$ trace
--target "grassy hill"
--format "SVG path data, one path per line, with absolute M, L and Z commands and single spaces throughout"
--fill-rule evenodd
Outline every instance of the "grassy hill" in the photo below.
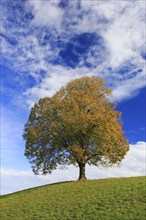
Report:
M 146 219 L 146 196 L 145 191 L 146 181 L 146 177 L 132 177 L 128 178 L 116 178 L 96 180 L 79 181 L 62 183 L 47 185 L 11 194 L 3 196 L 1 196 L 1 217 L 0 219 L 5 220 L 74 220 L 130 220 L 142 220 Z

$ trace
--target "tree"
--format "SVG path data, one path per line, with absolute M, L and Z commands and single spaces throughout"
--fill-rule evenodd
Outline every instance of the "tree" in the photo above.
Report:
M 40 173 L 45 174 L 50 173 L 59 166 L 63 166 L 72 164 L 79 166 L 79 179 L 86 179 L 85 172 L 85 164 L 100 166 L 98 165 L 107 166 L 119 165 L 129 149 L 128 141 L 126 139 L 122 130 L 121 113 L 115 110 L 115 104 L 111 103 L 108 98 L 112 91 L 104 87 L 104 82 L 101 78 L 95 77 L 84 77 L 70 82 L 66 86 L 61 88 L 58 92 L 51 97 L 42 98 L 32 107 L 29 118 L 25 126 L 24 134 L 23 136 L 26 141 L 25 155 L 32 164 L 33 173 L 38 174 Z

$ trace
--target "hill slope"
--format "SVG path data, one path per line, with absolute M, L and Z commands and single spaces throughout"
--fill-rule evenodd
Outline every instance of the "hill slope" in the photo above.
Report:
M 8 195 L 1 197 L 1 219 L 6 220 L 40 220 L 87 220 L 85 219 L 94 220 L 123 220 L 127 219 L 136 220 L 143 220 L 146 218 L 145 205 L 146 200 L 145 193 L 145 189 L 146 177 L 132 177 L 130 178 L 119 178 L 109 179 L 93 180 L 70 182 L 48 185 L 31 189 Z

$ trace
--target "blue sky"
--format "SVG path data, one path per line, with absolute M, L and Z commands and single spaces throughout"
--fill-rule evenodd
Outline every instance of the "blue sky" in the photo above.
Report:
M 2 78 L 1 83 L 1 158 L 2 183 L 1 192 L 3 194 L 42 184 L 73 179 L 76 179 L 79 171 L 72 167 L 64 171 L 57 170 L 51 175 L 44 177 L 36 177 L 32 174 L 30 165 L 24 155 L 25 143 L 22 139 L 23 129 L 29 114 L 31 106 L 42 97 L 53 95 L 62 86 L 71 80 L 85 76 L 98 76 L 104 78 L 106 85 L 113 90 L 113 95 L 110 100 L 117 102 L 117 109 L 122 112 L 123 127 L 125 134 L 129 141 L 131 148 L 120 169 L 115 168 L 106 170 L 93 167 L 87 167 L 87 170 L 89 178 L 99 178 L 138 175 L 144 175 L 145 139 L 146 86 L 146 74 L 145 65 L 146 59 L 145 16 L 145 1 L 111 1 L 100 1 L 76 0 L 72 1 L 58 0 L 51 1 L 15 0 L 2 0 L 0 5 L 1 9 L 1 30 L 0 34 L 1 42 L 1 60 L 0 65 Z

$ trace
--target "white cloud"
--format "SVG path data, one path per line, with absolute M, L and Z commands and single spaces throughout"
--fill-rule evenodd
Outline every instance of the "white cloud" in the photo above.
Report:
M 128 4 L 129 6 L 129 2 L 119 1 L 115 2 L 117 1 L 101 1 L 103 0 L 96 2 L 97 1 L 93 1 L 93 2 L 88 0 L 88 1 L 81 0 L 81 4 L 84 9 L 87 10 L 91 9 L 96 11 L 100 16 L 104 16 L 107 19 L 113 19 L 118 16 L 117 15 L 121 13 L 125 7 L 127 7 Z
M 37 26 L 45 26 L 49 27 L 52 26 L 56 26 L 54 27 L 58 29 L 60 28 L 63 16 L 63 9 L 57 7 L 57 1 L 50 1 L 52 0 L 46 1 L 35 1 L 29 0 L 28 3 L 32 9 L 34 15 L 34 19 L 32 23 Z
M 37 102 L 39 98 L 42 98 L 47 96 L 51 96 L 63 86 L 70 81 L 74 79 L 79 78 L 83 76 L 98 76 L 104 78 L 105 82 L 108 87 L 109 85 L 112 90 L 112 94 L 111 101 L 116 102 L 120 102 L 126 99 L 136 96 L 140 88 L 144 87 L 145 85 L 145 72 L 141 72 L 137 73 L 134 77 L 131 75 L 139 69 L 136 69 L 131 72 L 125 76 L 124 77 L 116 74 L 110 75 L 110 72 L 109 74 L 105 74 L 99 71 L 100 67 L 100 66 L 95 69 L 91 70 L 85 67 L 78 67 L 74 69 L 61 66 L 57 65 L 59 66 L 48 65 L 47 72 L 46 76 L 42 79 L 40 83 L 36 86 L 27 90 L 28 91 L 23 94 L 27 97 L 27 105 L 32 106 L 34 102 Z M 110 83 L 114 84 L 111 87 Z
M 63 170 L 58 169 L 51 174 L 52 175 L 42 176 L 34 176 L 34 175 L 31 170 L 30 172 L 29 170 L 25 171 L 20 171 L 12 169 L 4 168 L 1 169 L 1 194 L 6 194 L 20 190 L 41 185 L 57 182 L 75 180 L 77 180 L 78 176 L 78 168 L 71 166 L 68 167 L 70 168 Z M 145 142 L 140 141 L 135 144 L 130 145 L 130 150 L 125 158 L 122 163 L 121 167 L 115 168 L 100 168 L 93 166 L 87 166 L 86 169 L 87 178 L 92 179 L 116 177 L 140 176 L 146 175 L 145 165 L 146 157 L 146 142 Z
M 31 75 L 36 81 L 36 85 L 30 88 L 25 88 L 25 95 L 26 101 L 29 105 L 41 97 L 52 94 L 67 82 L 73 79 L 86 75 L 95 75 L 102 76 L 105 80 L 107 85 L 110 85 L 113 90 L 113 101 L 120 101 L 133 97 L 139 90 L 145 86 L 145 76 L 144 61 L 141 55 L 142 50 L 144 46 L 145 34 L 144 19 L 145 17 L 144 2 L 140 1 L 133 2 L 129 1 L 81 1 L 81 5 L 80 10 L 77 6 L 78 1 L 69 1 L 70 8 L 63 9 L 58 6 L 58 1 L 30 1 L 32 0 L 26 2 L 26 10 L 30 11 L 34 14 L 34 18 L 27 27 L 27 29 L 22 27 L 16 29 L 15 25 L 5 29 L 3 21 L 3 32 L 7 35 L 15 39 L 16 38 L 15 34 L 17 30 L 21 34 L 17 36 L 17 45 L 12 45 L 4 38 L 2 38 L 2 47 L 1 51 L 4 56 L 8 58 L 9 64 L 17 71 L 20 76 L 20 81 L 23 74 Z M 94 32 L 102 37 L 105 47 L 105 51 L 97 45 L 93 45 L 94 57 L 90 51 L 87 55 L 86 60 L 90 63 L 92 68 L 83 67 L 85 58 L 81 56 L 80 61 L 75 69 L 72 69 L 64 66 L 54 65 L 52 63 L 58 56 L 59 52 L 63 49 L 57 46 L 57 39 L 60 39 L 65 46 L 72 36 L 84 33 L 87 32 Z M 132 64 L 134 69 L 143 69 L 137 75 L 133 75 L 133 70 L 127 70 L 126 77 L 117 71 L 126 63 Z M 49 32 L 49 39 L 45 45 L 41 45 L 40 43 Z M 43 69 L 46 73 L 43 77 L 40 72 Z M 108 71 L 110 67 L 113 71 Z M 7 18 L 4 13 L 5 21 Z
M 112 101 L 120 102 L 125 99 L 132 98 L 130 97 L 135 97 L 140 88 L 145 87 L 146 83 L 145 85 L 145 73 L 143 72 L 138 73 L 135 77 L 132 77 L 128 79 L 128 77 L 124 80 L 121 82 L 119 80 L 113 89 L 112 96 L 113 94 Z
M 28 98 L 27 99 L 29 105 L 31 105 L 40 98 L 43 97 L 47 96 L 51 96 L 58 90 L 67 83 L 71 80 L 78 78 L 79 78 L 82 76 L 91 76 L 95 74 L 95 72 L 89 72 L 91 71 L 87 68 L 78 68 L 74 69 L 70 68 L 66 68 L 62 66 L 58 66 L 48 65 L 48 70 L 46 76 L 44 77 L 39 85 L 28 90 L 27 91 L 25 94 Z
M 144 5 L 139 3 L 137 4 L 131 5 L 125 9 L 125 12 L 120 14 L 109 26 L 107 30 L 105 31 L 104 36 L 107 46 L 110 52 L 110 56 L 109 62 L 110 60 L 110 65 L 114 68 L 118 67 L 120 65 L 125 61 L 130 60 L 135 60 L 137 57 L 137 62 L 139 62 L 135 64 L 139 64 L 140 60 L 139 53 L 139 49 L 140 51 L 142 44 L 143 46 L 145 41 L 144 32 L 144 23 L 143 21 L 144 13 L 143 9 Z
M 145 40 L 144 25 L 144 19 L 145 15 L 144 6 L 144 1 L 139 1 L 135 2 L 127 1 L 98 1 L 86 1 L 82 0 L 81 3 L 84 10 L 90 10 L 93 12 L 89 14 L 89 19 L 87 22 L 87 15 L 82 19 L 78 26 L 81 27 L 81 31 L 84 26 L 90 30 L 91 29 L 100 33 L 104 39 L 107 48 L 109 52 L 109 59 L 107 60 L 109 67 L 116 68 L 124 62 L 128 60 L 133 60 L 137 58 L 137 64 L 140 62 L 139 51 L 144 44 Z M 104 21 L 105 18 L 105 23 L 100 24 L 101 21 Z

